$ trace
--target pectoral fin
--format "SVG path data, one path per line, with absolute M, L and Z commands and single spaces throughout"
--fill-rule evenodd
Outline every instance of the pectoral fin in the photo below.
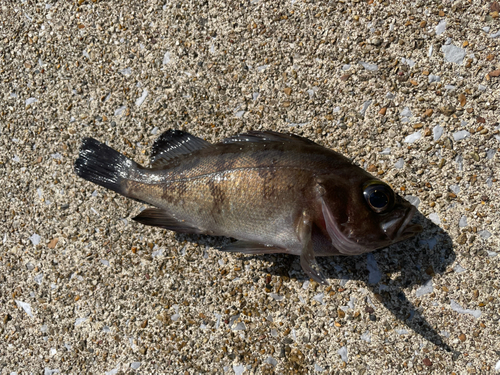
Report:
M 200 229 L 185 221 L 182 221 L 175 218 L 166 211 L 161 209 L 150 208 L 143 210 L 141 213 L 132 219 L 136 221 L 146 225 L 155 226 L 181 233 L 186 233 L 199 234 L 203 233 Z
M 300 263 L 304 272 L 311 278 L 320 284 L 325 285 L 329 285 L 329 284 L 322 272 L 315 258 L 311 237 L 312 229 L 312 225 L 309 216 L 304 212 L 298 224 L 298 235 L 302 248 L 300 254 Z
M 228 252 L 239 252 L 247 254 L 266 254 L 283 253 L 287 253 L 287 250 L 279 247 L 246 241 L 242 241 L 240 240 L 223 247 L 221 250 Z

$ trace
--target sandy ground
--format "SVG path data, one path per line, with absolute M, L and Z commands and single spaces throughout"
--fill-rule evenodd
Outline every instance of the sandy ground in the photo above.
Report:
M 0 342 L 0 374 L 107 373 L 229 373 L 323 373 L 362 374 L 431 372 L 442 374 L 494 373 L 500 369 L 499 175 L 500 5 L 486 1 L 298 1 L 67 1 L 1 1 L 0 6 Z M 306 280 L 296 257 L 281 255 L 251 257 L 217 251 L 228 239 L 184 235 L 140 225 L 130 220 L 144 206 L 78 178 L 72 168 L 83 136 L 93 136 L 147 166 L 152 141 L 168 128 L 183 129 L 212 142 L 243 131 L 268 129 L 299 134 L 344 154 L 391 185 L 418 208 L 425 231 L 416 238 L 369 255 L 352 258 L 326 258 L 319 260 L 331 283 L 327 288 Z

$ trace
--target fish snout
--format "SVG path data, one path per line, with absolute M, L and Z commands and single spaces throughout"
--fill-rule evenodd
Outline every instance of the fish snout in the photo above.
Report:
M 412 206 L 408 209 L 400 211 L 393 216 L 387 220 L 381 223 L 381 227 L 384 232 L 390 240 L 395 242 L 404 239 L 409 238 L 419 233 L 423 230 L 422 226 L 419 224 L 410 224 L 411 221 L 416 211 L 416 207 Z

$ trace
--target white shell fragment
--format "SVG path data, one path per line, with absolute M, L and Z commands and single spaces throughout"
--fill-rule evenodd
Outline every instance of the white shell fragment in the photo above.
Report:
M 435 29 L 436 35 L 441 35 L 446 29 L 446 20 L 444 19 L 439 22 Z
M 482 230 L 478 232 L 478 233 L 481 238 L 486 240 L 486 239 L 490 238 L 492 234 L 488 231 L 486 230 Z
M 146 90 L 144 90 L 141 96 L 138 98 L 137 99 L 135 103 L 138 107 L 142 105 L 146 98 L 148 94 L 148 91 Z
M 346 363 L 348 362 L 348 353 L 347 348 L 346 346 L 342 346 L 337 352 L 341 357 L 342 361 Z
M 233 370 L 235 375 L 241 375 L 245 372 L 246 368 L 244 365 L 233 365 Z
M 37 102 L 38 99 L 33 97 L 32 98 L 28 98 L 25 103 L 26 106 L 28 106 L 36 102 Z
M 458 131 L 454 133 L 453 132 L 453 137 L 455 141 L 457 141 L 465 139 L 469 137 L 470 135 L 470 133 L 469 132 L 465 130 L 460 130 L 462 131 Z
M 404 139 L 404 143 L 413 143 L 418 140 L 422 137 L 421 132 L 422 131 L 418 131 L 414 133 L 409 135 Z
M 131 75 L 132 71 L 133 70 L 129 67 L 128 67 L 126 68 L 125 68 L 119 71 L 122 75 L 127 76 Z
M 361 340 L 366 341 L 364 342 L 370 343 L 371 341 L 371 335 L 369 331 L 368 330 L 366 331 L 360 336 Z
M 467 227 L 468 223 L 467 225 L 467 218 L 464 214 L 460 219 L 459 223 L 459 227 L 462 228 Z
M 420 297 L 426 294 L 429 294 L 433 292 L 434 291 L 432 279 L 429 279 L 428 281 L 424 283 L 421 287 L 417 289 L 416 294 L 417 297 Z
M 465 49 L 452 45 L 443 45 L 441 48 L 442 52 L 444 53 L 444 57 L 446 62 L 450 62 L 458 64 L 462 63 L 466 53 Z
M 402 169 L 404 165 L 404 160 L 403 158 L 399 158 L 397 162 L 396 162 L 394 166 L 395 166 L 396 169 Z
M 408 108 L 410 107 L 404 107 L 404 109 L 400 112 L 400 116 L 403 117 L 408 117 L 408 118 L 413 116 L 413 115 L 410 109 Z
M 455 300 L 451 299 L 451 309 L 461 314 L 469 314 L 473 316 L 477 319 L 482 315 L 481 311 L 479 310 L 464 309 L 461 305 L 456 302 Z
M 116 110 L 115 109 L 114 116 L 120 116 L 124 113 L 127 108 L 126 106 L 122 106 L 120 108 L 119 106 Z
M 120 366 L 117 366 L 117 367 L 109 371 L 107 371 L 106 370 L 105 375 L 116 375 L 120 370 Z
M 454 272 L 459 273 L 465 272 L 466 270 L 466 269 L 462 267 L 458 262 L 453 268 Z
M 408 65 L 411 69 L 412 66 L 413 68 L 415 64 L 415 61 L 411 59 L 401 58 L 401 63 Z
M 273 366 L 274 368 L 278 363 L 278 361 L 271 356 L 268 356 L 266 360 L 264 362 Z
M 417 197 L 416 196 L 408 195 L 409 196 L 405 196 L 405 199 L 418 209 L 418 207 L 420 203 L 420 199 Z
M 29 238 L 33 245 L 35 246 L 39 245 L 41 239 L 40 235 L 39 235 L 35 233 L 31 236 Z
M 269 293 L 270 297 L 277 301 L 282 301 L 284 298 L 284 296 L 273 293 Z
M 366 70 L 372 71 L 376 71 L 378 70 L 378 66 L 376 64 L 372 64 L 361 61 L 358 63 L 363 66 Z
M 313 297 L 313 301 L 314 300 L 323 305 L 325 304 L 323 300 L 324 294 L 325 293 L 319 293 Z
M 31 305 L 28 303 L 17 300 L 15 300 L 16 303 L 18 307 L 20 307 L 24 310 L 26 314 L 32 318 L 34 317 L 32 312 Z
M 368 100 L 363 103 L 363 106 L 360 112 L 361 115 L 364 116 L 365 116 L 365 114 L 369 106 L 371 105 L 372 101 L 373 100 Z
M 428 81 L 429 83 L 436 82 L 440 82 L 441 78 L 441 77 L 436 75 L 430 74 L 428 77 Z
M 498 31 L 497 32 L 490 35 L 489 37 L 492 38 L 496 38 L 500 37 L 500 30 Z
M 135 370 L 136 370 L 141 366 L 141 362 L 132 362 L 130 365 L 131 368 Z
M 439 217 L 437 213 L 430 213 L 428 217 L 434 224 L 439 225 L 440 225 L 441 222 Z
M 169 53 L 168 51 L 166 52 L 165 53 L 163 57 L 162 64 L 165 65 L 170 63 L 171 61 L 170 51 Z
M 323 372 L 325 369 L 316 363 L 314 365 L 314 371 L 317 372 Z
M 80 325 L 89 319 L 87 318 L 89 317 L 85 317 L 83 318 L 77 318 L 75 321 L 75 327 L 79 326 Z
M 444 131 L 444 128 L 439 125 L 436 125 L 433 129 L 433 140 L 435 141 L 439 140 L 442 135 Z

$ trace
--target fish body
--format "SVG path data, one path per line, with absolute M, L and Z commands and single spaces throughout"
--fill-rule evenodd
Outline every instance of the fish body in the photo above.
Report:
M 271 253 L 287 253 L 300 256 L 302 268 L 310 277 L 323 284 L 327 282 L 315 260 L 315 256 L 355 255 L 374 250 L 413 236 L 422 229 L 409 223 L 416 209 L 396 195 L 388 185 L 357 166 L 344 156 L 304 138 L 289 134 L 270 132 L 252 132 L 228 138 L 217 144 L 211 144 L 186 132 L 170 130 L 160 136 L 153 146 L 151 158 L 151 167 L 145 168 L 105 145 L 91 138 L 84 139 L 74 169 L 79 176 L 126 196 L 156 206 L 142 211 L 134 220 L 148 225 L 152 225 L 179 232 L 231 237 L 238 240 L 222 250 L 254 254 Z

